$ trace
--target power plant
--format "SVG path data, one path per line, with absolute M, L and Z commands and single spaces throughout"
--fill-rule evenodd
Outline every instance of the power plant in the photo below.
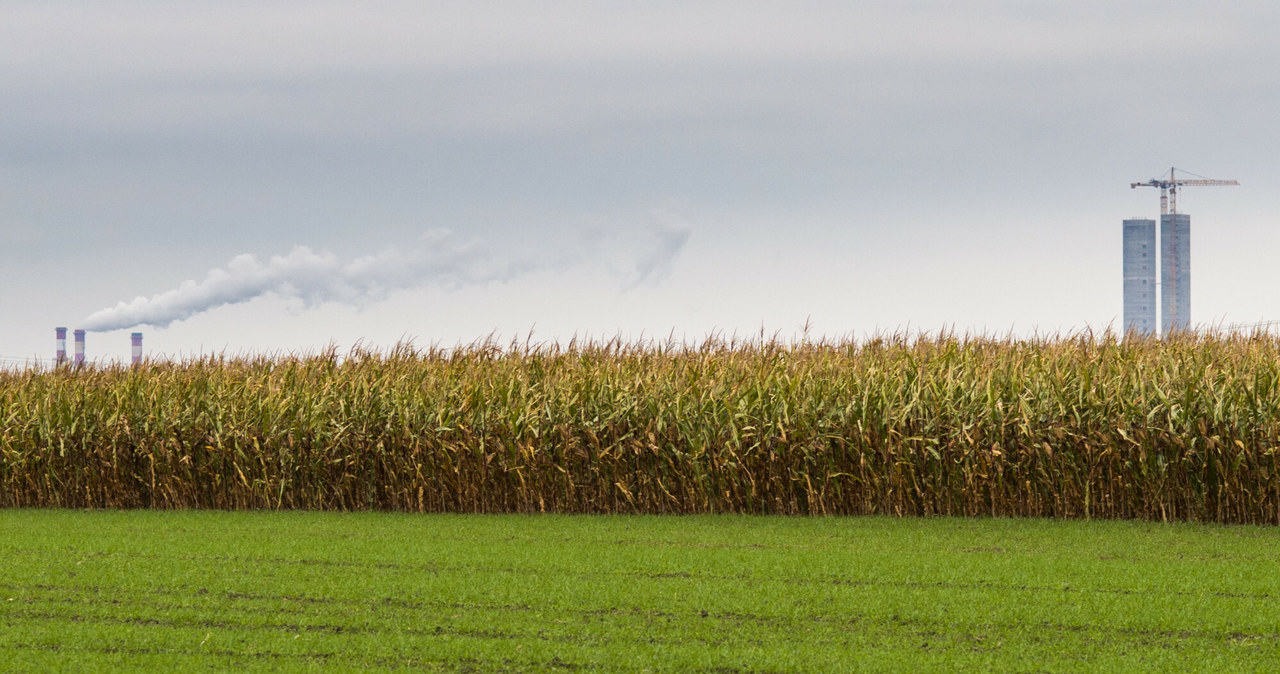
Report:
M 73 331 L 74 339 L 74 358 L 73 362 L 76 367 L 83 367 L 85 362 L 85 354 L 86 330 L 77 329 Z M 67 362 L 66 327 L 55 327 L 56 365 L 62 365 Z M 131 335 L 131 363 L 136 366 L 142 362 L 143 353 L 142 340 L 142 333 L 134 331 Z
M 85 359 L 85 343 L 86 331 L 82 329 L 78 329 L 74 331 L 74 364 L 78 367 L 82 367 Z
M 1176 177 L 1177 168 L 1170 168 L 1168 179 L 1160 178 L 1131 183 L 1131 189 L 1141 186 L 1158 187 L 1161 191 L 1161 210 L 1158 253 L 1156 249 L 1155 220 L 1135 218 L 1123 220 L 1123 331 L 1144 335 L 1154 335 L 1157 322 L 1155 295 L 1156 277 L 1156 260 L 1159 260 L 1159 327 L 1162 335 L 1190 329 L 1190 215 L 1177 212 L 1177 191 L 1180 186 L 1226 186 L 1239 185 L 1238 181 L 1210 179 L 1200 176 L 1190 179 Z
M 67 354 L 66 343 L 67 328 L 63 327 L 56 327 L 56 364 L 61 365 L 65 363 Z

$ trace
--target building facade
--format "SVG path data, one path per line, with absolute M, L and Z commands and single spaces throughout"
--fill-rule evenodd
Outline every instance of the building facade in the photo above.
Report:
M 1190 301 L 1190 218 L 1188 214 L 1176 213 L 1162 215 L 1160 225 L 1161 266 L 1160 275 L 1161 290 L 1160 295 L 1161 330 L 1163 334 L 1191 329 Z
M 1157 327 L 1156 268 L 1157 264 L 1156 225 L 1155 220 L 1134 218 L 1123 220 L 1123 331 L 1146 335 L 1155 335 Z

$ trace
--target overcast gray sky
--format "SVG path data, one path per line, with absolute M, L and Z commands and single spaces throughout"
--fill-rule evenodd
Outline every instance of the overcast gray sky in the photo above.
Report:
M 50 357 L 55 326 L 90 327 L 89 357 L 124 357 L 131 321 L 141 321 L 149 352 L 299 351 L 326 345 L 468 342 L 492 332 L 541 340 L 615 336 L 795 335 L 808 320 L 815 335 L 859 335 L 905 328 L 1027 334 L 1120 324 L 1120 220 L 1158 214 L 1158 193 L 1127 186 L 1177 166 L 1209 177 L 1239 179 L 1241 187 L 1186 189 L 1179 203 L 1192 217 L 1193 321 L 1221 323 L 1279 319 L 1280 105 L 1280 2 L 985 1 L 465 2 L 8 2 L 0 8 L 0 357 Z

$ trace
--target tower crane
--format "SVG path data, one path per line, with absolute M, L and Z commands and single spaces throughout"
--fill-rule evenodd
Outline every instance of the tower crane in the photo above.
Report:
M 1176 205 L 1177 191 L 1180 186 L 1236 186 L 1240 183 L 1236 180 L 1219 180 L 1200 177 L 1193 179 L 1178 179 L 1175 174 L 1176 168 L 1171 167 L 1168 179 L 1156 178 L 1143 182 L 1137 182 L 1131 183 L 1131 189 L 1140 186 L 1158 187 L 1161 191 L 1161 214 L 1166 215 L 1172 213 L 1177 213 Z
M 1190 328 L 1190 216 L 1177 213 L 1177 192 L 1180 186 L 1230 186 L 1239 185 L 1238 181 L 1209 179 L 1202 176 L 1191 178 L 1178 178 L 1176 168 L 1171 168 L 1167 179 L 1161 177 L 1142 182 L 1131 183 L 1131 189 L 1141 186 L 1158 187 L 1161 191 L 1161 216 L 1159 249 L 1160 271 L 1160 308 L 1162 332 L 1166 334 L 1176 330 L 1184 330 Z

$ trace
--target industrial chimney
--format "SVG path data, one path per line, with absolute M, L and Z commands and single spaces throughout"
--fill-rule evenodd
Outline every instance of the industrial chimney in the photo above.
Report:
M 74 362 L 76 366 L 83 366 L 85 355 L 85 330 L 81 329 L 74 330 Z
M 60 365 L 65 363 L 67 358 L 66 346 L 67 328 L 63 327 L 55 327 L 56 339 L 56 364 Z
M 138 332 L 131 333 L 132 357 L 132 364 L 136 366 L 140 364 L 142 360 L 142 333 Z

